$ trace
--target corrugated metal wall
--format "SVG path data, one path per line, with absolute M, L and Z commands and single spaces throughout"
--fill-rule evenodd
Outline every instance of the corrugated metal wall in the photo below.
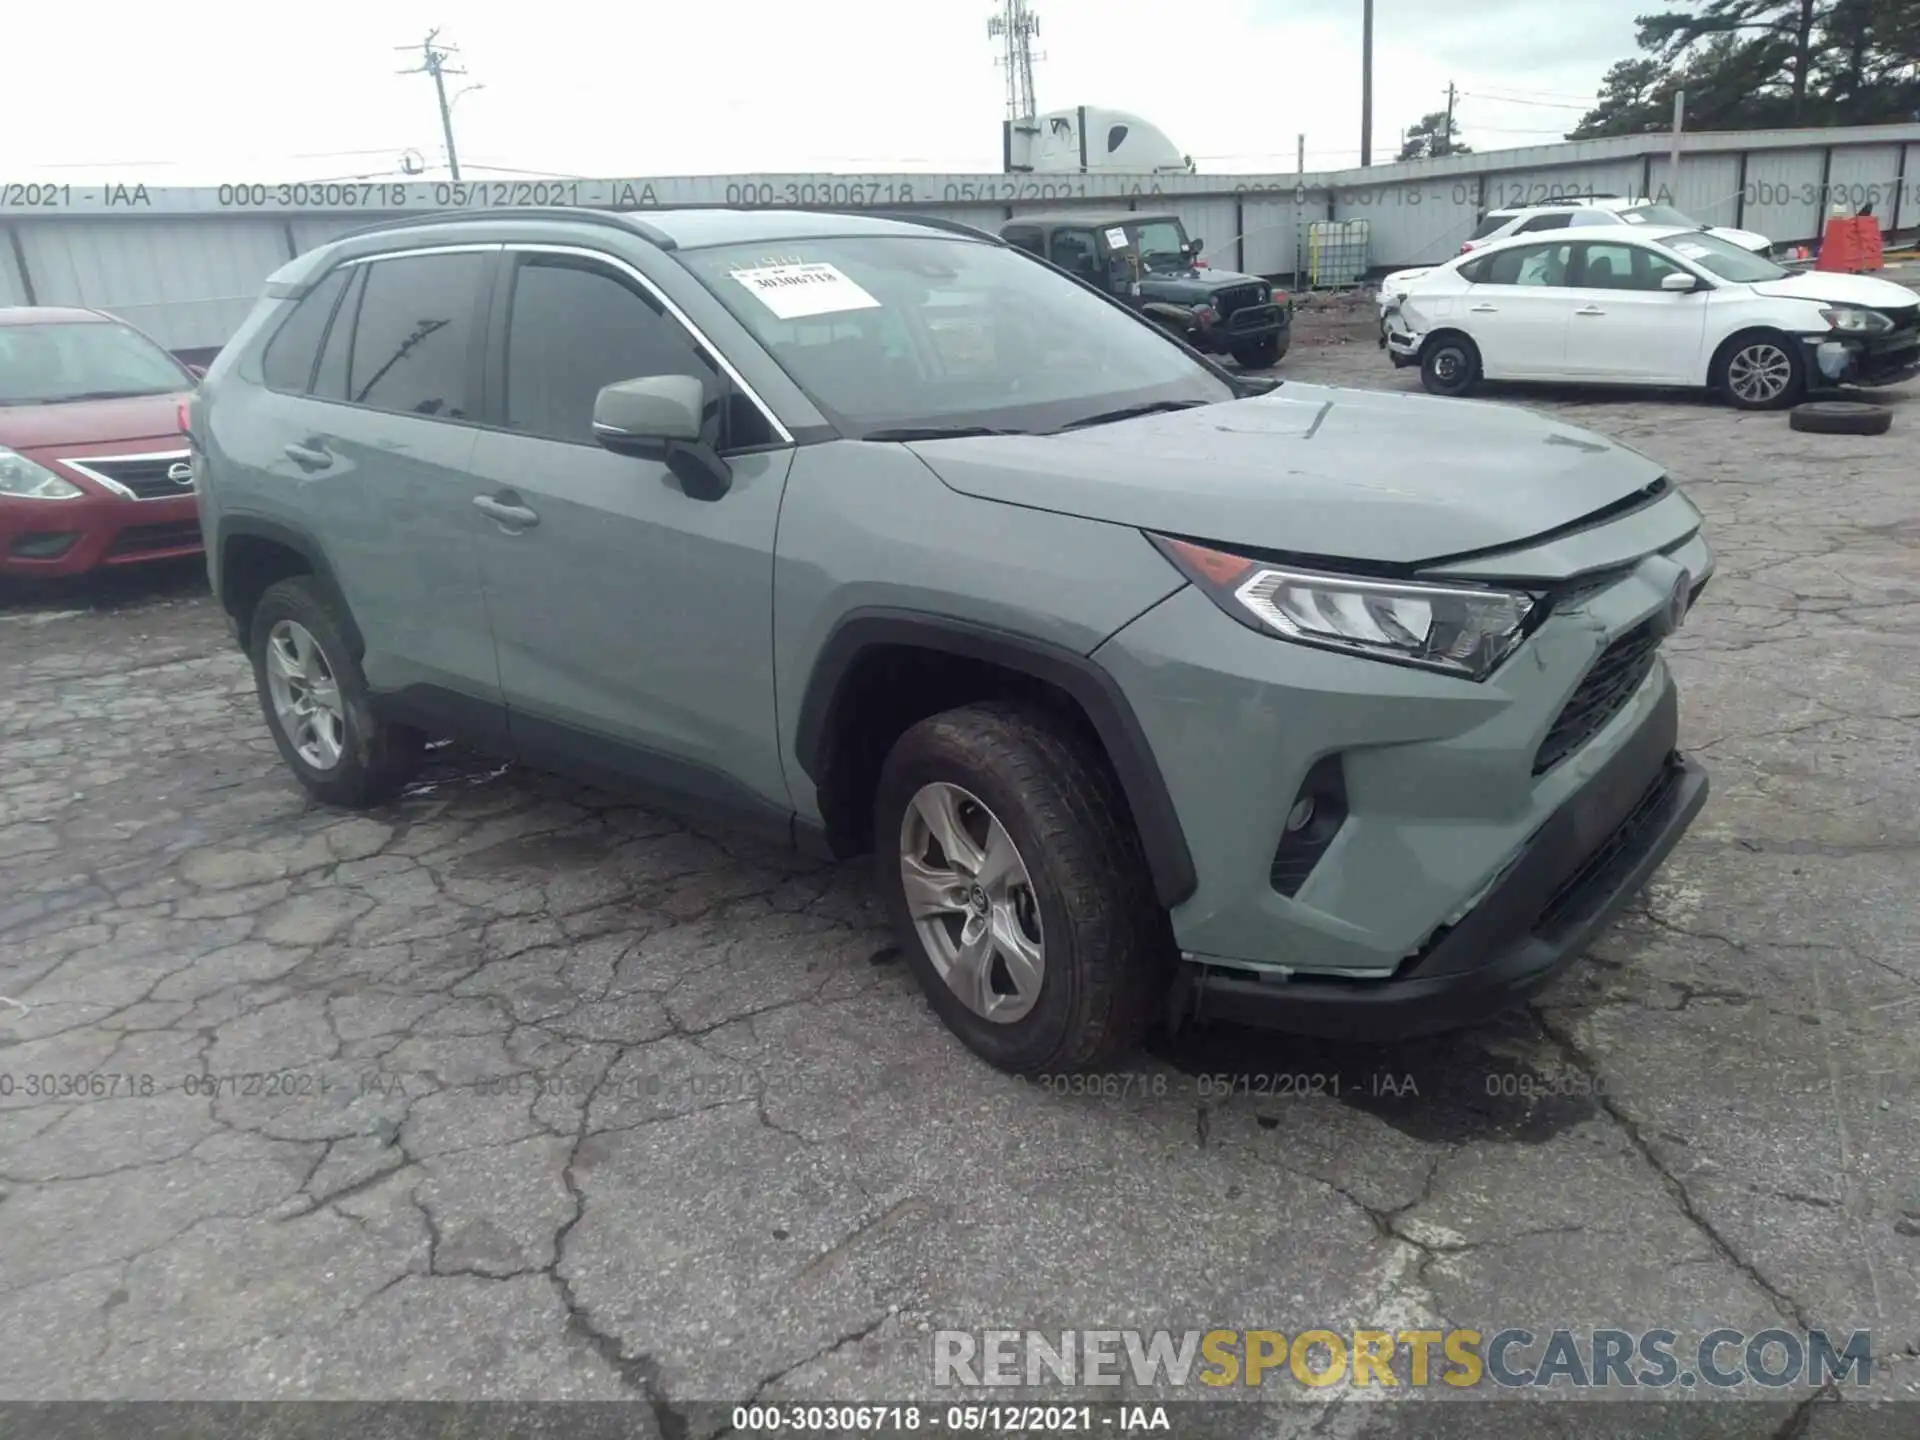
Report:
M 1834 199 L 1856 209 L 1870 201 L 1885 230 L 1920 228 L 1920 126 L 1687 136 L 1677 184 L 1670 180 L 1665 136 L 1633 136 L 1315 174 L 1250 176 L 723 176 L 565 182 L 221 187 L 217 190 L 155 190 L 130 203 L 125 188 L 30 187 L 60 197 L 62 208 L 0 206 L 0 304 L 87 304 L 121 313 L 176 350 L 217 347 L 243 319 L 265 276 L 288 258 L 388 213 L 555 202 L 645 209 L 689 205 L 830 205 L 934 213 L 991 230 L 1018 213 L 1060 208 L 1151 209 L 1177 213 L 1213 265 L 1278 277 L 1295 271 L 1304 225 L 1320 220 L 1367 221 L 1369 264 L 1383 268 L 1435 263 L 1454 254 L 1484 211 L 1578 194 L 1653 195 L 1704 221 L 1756 230 L 1783 244 L 1814 240 Z

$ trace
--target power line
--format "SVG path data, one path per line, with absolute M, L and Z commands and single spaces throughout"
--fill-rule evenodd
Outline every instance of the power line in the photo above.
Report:
M 447 59 L 457 53 L 457 47 L 449 45 L 437 47 L 434 42 L 439 32 L 437 27 L 429 32 L 419 47 L 423 58 L 419 67 L 397 73 L 404 74 L 427 73 L 434 81 L 451 177 L 456 182 L 461 178 L 451 119 L 451 106 L 444 83 L 445 74 L 464 75 L 464 69 L 446 66 Z M 394 47 L 402 51 L 411 51 L 413 46 Z
M 1493 103 L 1508 104 L 1534 108 L 1556 108 L 1585 111 L 1593 108 L 1594 101 L 1584 102 L 1577 104 L 1568 102 L 1522 99 L 1484 92 L 1462 92 L 1465 98 L 1475 98 Z

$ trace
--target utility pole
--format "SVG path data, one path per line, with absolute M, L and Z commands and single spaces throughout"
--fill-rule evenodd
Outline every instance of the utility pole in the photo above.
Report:
M 1297 136 L 1297 150 L 1296 169 L 1297 173 L 1304 174 L 1305 134 L 1303 133 Z
M 1675 92 L 1674 102 L 1667 188 L 1670 197 L 1677 197 L 1684 115 L 1685 93 L 1683 89 Z
M 1372 147 L 1373 85 L 1373 34 L 1374 0 L 1363 0 L 1363 60 L 1360 165 L 1365 168 L 1371 165 Z
M 1447 104 L 1444 124 L 1439 140 L 1437 153 L 1443 155 L 1450 154 L 1454 124 L 1453 118 L 1456 95 L 1456 86 L 1450 81 L 1447 92 Z
M 445 74 L 462 75 L 466 73 L 463 69 L 447 66 L 446 61 L 457 52 L 457 47 L 450 45 L 436 46 L 435 41 L 439 31 L 437 27 L 429 32 L 419 48 L 422 55 L 422 65 L 397 73 L 404 74 L 426 73 L 433 77 L 451 178 L 455 183 L 461 179 L 451 119 L 451 107 L 444 82 Z M 395 49 L 410 51 L 415 47 L 403 46 Z

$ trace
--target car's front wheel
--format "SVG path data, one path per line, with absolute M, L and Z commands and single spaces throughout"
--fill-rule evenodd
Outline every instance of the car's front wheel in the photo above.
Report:
M 1801 399 L 1806 389 L 1806 369 L 1800 346 L 1787 336 L 1775 331 L 1757 331 L 1735 337 L 1722 351 L 1715 366 L 1713 386 L 1737 408 L 1748 410 L 1770 410 L 1790 407 Z
M 1243 369 L 1264 369 L 1275 365 L 1284 353 L 1278 334 L 1259 341 L 1234 347 L 1232 353 L 1235 360 Z
M 1435 395 L 1456 398 L 1468 395 L 1480 379 L 1481 360 L 1475 343 L 1464 335 L 1449 332 L 1436 336 L 1423 348 L 1420 365 L 1422 384 L 1428 392 Z
M 264 592 L 253 613 L 250 648 L 263 715 L 282 757 L 306 790 L 325 803 L 358 809 L 390 798 L 416 772 L 424 750 L 424 737 L 412 728 L 378 721 L 371 711 L 365 679 L 344 635 L 344 627 L 306 576 L 276 582 Z
M 1091 743 L 1046 712 L 1012 704 L 981 703 L 946 712 L 916 724 L 899 739 L 884 763 L 876 797 L 875 838 L 881 892 L 910 966 L 936 1014 L 966 1045 L 991 1063 L 1014 1074 L 1065 1073 L 1093 1068 L 1124 1052 L 1143 1037 L 1170 980 L 1171 941 L 1117 783 Z

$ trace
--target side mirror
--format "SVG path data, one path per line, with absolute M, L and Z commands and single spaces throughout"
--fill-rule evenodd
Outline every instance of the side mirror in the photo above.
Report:
M 1691 293 L 1704 287 L 1697 277 L 1686 273 L 1671 273 L 1662 277 L 1660 287 L 1663 291 L 1679 293 Z
M 716 499 L 726 491 L 731 479 L 730 467 L 705 438 L 705 388 L 699 379 L 685 375 L 658 375 L 627 380 L 606 386 L 597 394 L 591 419 L 594 436 L 603 447 L 618 454 L 661 459 L 693 498 Z
M 702 433 L 704 390 L 699 379 L 684 375 L 660 375 L 622 381 L 603 387 L 596 397 L 591 421 L 596 438 L 607 448 L 621 451 L 625 442 L 698 442 Z
M 1196 237 L 1189 240 L 1187 248 L 1191 255 L 1197 256 L 1203 252 L 1204 248 L 1204 241 Z

